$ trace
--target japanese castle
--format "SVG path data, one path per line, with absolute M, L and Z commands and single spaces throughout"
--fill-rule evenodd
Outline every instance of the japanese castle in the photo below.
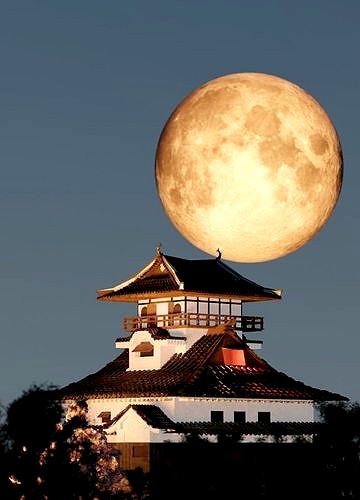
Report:
M 123 320 L 124 334 L 115 341 L 119 354 L 99 371 L 60 389 L 64 402 L 83 400 L 88 403 L 90 423 L 103 426 L 110 442 L 121 450 L 124 468 L 140 466 L 149 471 L 151 448 L 166 443 L 180 443 L 186 435 L 196 434 L 214 442 L 222 434 L 241 434 L 242 443 L 273 442 L 274 434 L 281 435 L 284 442 L 292 442 L 300 437 L 310 440 L 319 419 L 317 405 L 322 402 L 347 401 L 345 396 L 306 385 L 269 365 L 258 353 L 262 343 L 259 337 L 264 327 L 263 316 L 246 316 L 245 309 L 248 302 L 281 301 L 281 290 L 264 287 L 242 276 L 222 261 L 220 252 L 217 258 L 190 260 L 163 254 L 159 248 L 154 258 L 132 277 L 115 286 L 97 290 L 97 300 L 111 302 L 132 302 L 136 304 L 136 315 Z

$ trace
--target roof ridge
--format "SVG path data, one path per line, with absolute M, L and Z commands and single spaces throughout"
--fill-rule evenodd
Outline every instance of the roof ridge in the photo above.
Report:
M 162 260 L 164 264 L 167 268 L 170 273 L 171 273 L 179 287 L 180 287 L 181 283 L 181 281 L 177 274 L 175 269 L 173 267 L 169 262 L 166 255 L 160 253 L 159 256 Z
M 207 367 L 207 363 L 221 343 L 221 342 L 226 334 L 221 332 L 220 334 L 209 336 L 204 335 L 193 344 L 189 350 L 184 353 L 184 357 L 189 353 L 190 358 L 192 354 L 191 350 L 196 350 L 197 345 L 203 338 L 208 344 L 208 338 L 211 338 L 213 345 L 208 349 L 206 353 L 205 358 L 199 360 L 198 366 L 194 370 L 189 372 L 188 376 L 183 378 L 183 390 L 185 391 L 187 386 L 195 381 L 199 378 L 202 373 Z

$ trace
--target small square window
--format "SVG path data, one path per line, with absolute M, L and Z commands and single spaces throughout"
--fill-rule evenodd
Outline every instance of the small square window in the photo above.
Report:
M 144 341 L 137 345 L 131 352 L 140 353 L 140 357 L 142 357 L 153 356 L 154 352 L 154 346 L 149 342 Z
M 146 352 L 146 351 L 144 352 L 140 352 L 140 357 L 152 357 L 153 355 L 153 351 Z
M 246 412 L 244 411 L 234 411 L 234 423 L 245 423 L 246 421 Z
M 211 422 L 219 423 L 224 421 L 224 415 L 223 411 L 211 411 Z
M 110 421 L 111 419 L 111 412 L 109 411 L 102 411 L 98 416 L 98 418 L 100 418 L 102 422 L 102 423 L 106 423 Z
M 270 423 L 271 419 L 271 416 L 270 412 L 258 412 L 258 422 L 263 423 Z
M 148 445 L 146 444 L 135 444 L 137 445 L 133 445 L 132 454 L 133 457 L 141 458 L 149 456 L 148 455 Z

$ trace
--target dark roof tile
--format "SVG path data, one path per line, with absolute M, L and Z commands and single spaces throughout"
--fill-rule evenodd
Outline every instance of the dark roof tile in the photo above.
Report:
M 349 398 L 324 390 L 314 388 L 292 378 L 281 372 L 277 371 L 250 349 L 237 337 L 238 347 L 243 347 L 246 351 L 247 357 L 251 357 L 252 366 L 228 366 L 219 362 L 218 354 L 222 346 L 230 343 L 234 344 L 235 336 L 227 333 L 213 335 L 204 335 L 183 354 L 176 354 L 159 370 L 148 370 L 126 371 L 128 364 L 127 350 L 99 371 L 61 389 L 59 394 L 66 399 L 79 399 L 117 397 L 121 398 L 130 397 L 173 397 L 177 396 L 225 398 L 250 398 L 323 401 L 344 400 Z
M 131 300 L 135 301 L 143 297 L 149 298 L 153 295 L 168 293 L 184 294 L 203 294 L 211 296 L 227 296 L 249 301 L 264 300 L 277 300 L 281 298 L 281 291 L 264 287 L 242 276 L 219 259 L 211 259 L 191 260 L 160 254 L 132 278 L 112 288 L 98 290 L 97 295 L 98 300 L 114 301 Z

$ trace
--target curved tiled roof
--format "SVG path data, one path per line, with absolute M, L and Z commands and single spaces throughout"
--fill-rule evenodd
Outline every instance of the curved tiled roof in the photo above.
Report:
M 235 334 L 225 331 L 221 333 L 203 335 L 185 354 L 174 354 L 162 368 L 155 370 L 138 370 L 126 371 L 128 364 L 128 352 L 125 351 L 99 371 L 61 389 L 59 394 L 66 399 L 82 399 L 116 397 L 120 398 L 137 397 L 173 397 L 178 396 L 220 398 L 239 398 L 329 401 L 349 399 L 338 394 L 308 386 L 275 369 L 253 351 Z M 222 347 L 231 347 L 244 350 L 244 358 L 247 363 L 243 366 L 225 365 L 222 359 Z
M 150 426 L 157 429 L 163 429 L 174 430 L 175 423 L 157 406 L 150 404 L 148 405 L 130 404 L 125 408 L 118 414 L 112 419 L 104 425 L 104 428 L 108 428 L 121 419 L 123 415 L 132 409 Z
M 149 327 L 137 329 L 136 332 L 143 331 L 150 333 L 151 337 L 155 340 L 169 339 L 176 340 L 181 340 L 185 341 L 187 339 L 183 338 L 185 337 L 172 335 L 169 331 L 161 327 L 156 326 L 150 327 Z M 125 337 L 120 337 L 116 339 L 116 343 L 126 342 L 130 341 L 132 337 L 135 332 L 132 332 L 131 334 Z
M 218 258 L 209 259 L 191 260 L 165 255 L 160 253 L 146 266 L 130 279 L 114 287 L 97 291 L 97 299 L 103 301 L 136 301 L 142 298 L 161 295 L 185 295 L 194 294 L 198 295 L 235 297 L 246 301 L 279 300 L 281 296 L 281 291 L 264 287 L 242 276 Z

